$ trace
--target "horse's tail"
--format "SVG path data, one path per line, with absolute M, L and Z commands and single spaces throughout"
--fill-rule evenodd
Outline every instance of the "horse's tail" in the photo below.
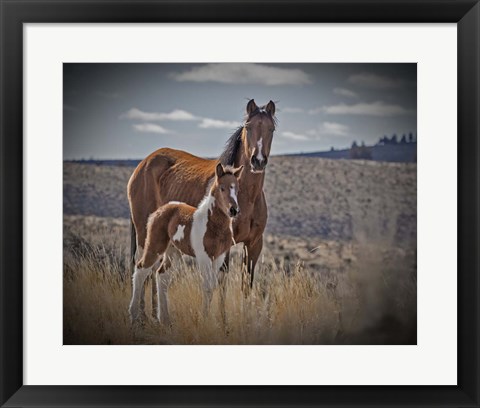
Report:
M 130 216 L 130 258 L 131 256 L 130 263 L 130 276 L 133 276 L 135 264 L 135 258 L 137 247 L 136 232 L 134 224 L 132 219 Z

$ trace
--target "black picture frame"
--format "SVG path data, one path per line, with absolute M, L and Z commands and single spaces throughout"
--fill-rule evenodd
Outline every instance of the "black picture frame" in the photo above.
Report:
M 1 26 L 1 61 L 0 216 L 0 288 L 1 292 L 0 405 L 7 407 L 73 406 L 77 407 L 130 406 L 333 406 L 366 406 L 479 407 L 479 402 L 479 210 L 480 62 L 480 0 L 306 0 L 296 1 L 184 0 L 180 1 L 158 0 L 94 0 L 0 0 Z M 248 22 L 276 23 L 281 22 L 383 22 L 457 23 L 458 34 L 458 386 L 221 386 L 23 386 L 23 156 L 23 23 L 68 23 L 219 22 L 227 23 Z

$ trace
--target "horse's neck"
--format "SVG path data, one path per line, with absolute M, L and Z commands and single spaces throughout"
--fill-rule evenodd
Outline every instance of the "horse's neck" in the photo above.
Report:
M 217 207 L 215 207 L 211 213 L 209 215 L 209 220 L 210 224 L 217 232 L 224 231 L 230 231 L 230 227 L 231 219 L 222 211 Z
M 211 212 L 209 212 L 208 217 L 209 220 L 211 225 L 218 231 L 230 230 L 230 221 L 231 221 L 230 217 L 226 214 L 221 209 L 218 205 L 213 206 L 213 207 Z
M 252 202 L 261 193 L 263 189 L 265 173 L 252 173 L 251 168 L 250 159 L 245 156 L 243 146 L 241 146 L 238 152 L 234 163 L 235 167 L 244 166 L 242 173 L 239 179 L 239 190 L 249 191 L 250 199 Z
M 229 228 L 230 218 L 217 206 L 215 201 L 215 197 L 209 192 L 204 198 L 200 204 L 196 212 L 200 213 L 217 228 Z

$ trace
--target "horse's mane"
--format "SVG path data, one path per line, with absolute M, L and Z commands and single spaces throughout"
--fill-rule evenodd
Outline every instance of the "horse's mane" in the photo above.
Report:
M 233 166 L 234 164 L 235 158 L 240 147 L 242 143 L 241 134 L 242 136 L 243 125 L 238 128 L 226 142 L 224 150 L 220 156 L 219 161 L 224 165 Z
M 242 140 L 241 136 L 244 125 L 243 125 L 238 128 L 226 142 L 224 150 L 220 156 L 219 160 L 224 166 L 226 165 L 233 166 L 237 153 L 240 148 L 242 144 Z M 276 117 L 271 115 L 264 111 L 265 107 L 263 106 L 258 108 L 249 115 L 246 120 L 247 121 L 258 114 L 266 114 L 271 118 L 275 125 L 278 123 Z

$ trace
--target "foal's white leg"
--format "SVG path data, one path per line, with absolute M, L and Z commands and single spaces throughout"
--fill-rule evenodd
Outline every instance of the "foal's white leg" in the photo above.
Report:
M 136 265 L 141 258 L 142 258 L 144 250 L 142 246 L 140 246 L 137 241 L 137 248 L 135 252 L 134 261 L 135 265 Z M 143 286 L 141 290 L 140 303 L 140 310 L 144 315 L 145 313 L 145 287 Z M 136 268 L 137 267 L 135 267 L 134 271 L 135 273 Z
M 218 277 L 219 271 L 224 261 L 225 255 L 223 255 L 212 261 L 210 260 L 203 262 L 200 266 L 202 273 L 203 279 L 204 295 L 204 316 L 207 316 L 208 314 L 214 290 L 218 283 Z
M 157 271 L 155 276 L 156 278 L 157 300 L 156 316 L 158 321 L 162 324 L 167 325 L 171 325 L 168 308 L 168 296 L 167 292 L 171 277 L 169 272 L 172 256 L 178 255 L 177 250 L 170 243 L 161 257 L 161 262 L 158 268 L 153 269 Z M 162 270 L 162 274 L 158 272 Z
M 203 287 L 204 296 L 203 297 L 203 312 L 204 316 L 208 316 L 209 307 L 213 292 L 212 271 L 212 262 L 209 258 L 201 259 L 200 260 L 197 256 L 197 260 Z
M 152 269 L 151 282 L 151 308 L 152 308 L 151 312 L 152 316 L 154 319 L 158 317 L 159 312 L 158 311 L 158 292 L 156 282 L 156 276 L 155 271 L 157 271 L 162 264 L 163 260 L 164 259 L 160 256 L 151 268 Z
M 215 259 L 212 263 L 212 270 L 213 274 L 212 276 L 213 280 L 212 284 L 214 289 L 217 287 L 220 281 L 220 271 L 224 263 L 226 254 L 224 254 Z
M 140 302 L 142 294 L 144 287 L 145 281 L 151 272 L 151 268 L 139 268 L 135 266 L 135 269 L 132 280 L 133 287 L 132 292 L 132 297 L 129 308 L 130 320 L 131 318 L 132 322 L 138 320 L 140 313 Z
M 214 288 L 212 268 L 209 268 L 209 269 L 208 273 L 204 275 L 204 297 L 203 312 L 205 317 L 208 316 Z
M 170 277 L 169 271 L 164 271 L 163 273 L 159 273 L 157 270 L 156 274 L 157 296 L 157 315 L 158 321 L 162 324 L 166 325 L 170 325 L 170 320 L 168 308 L 168 294 L 167 294 Z

